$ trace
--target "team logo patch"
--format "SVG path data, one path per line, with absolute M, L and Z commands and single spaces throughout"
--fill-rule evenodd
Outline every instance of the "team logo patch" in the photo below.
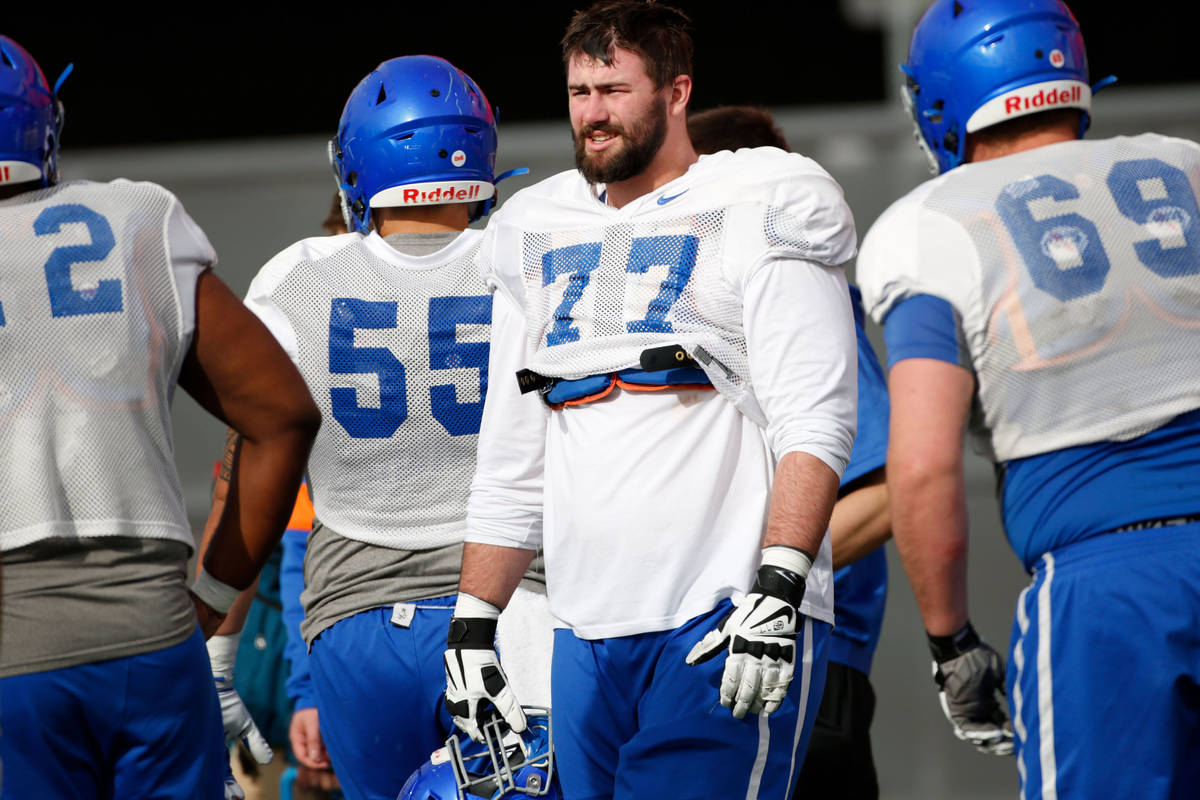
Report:
M 1163 247 L 1167 248 L 1186 247 L 1186 233 L 1192 222 L 1191 215 L 1182 208 L 1175 206 L 1159 206 L 1149 213 L 1145 223 L 1146 230 L 1159 239 Z
M 1049 54 L 1049 60 L 1051 65 L 1056 68 L 1062 68 L 1065 63 L 1065 57 L 1062 51 L 1058 49 L 1054 49 Z
M 462 167 L 466 162 L 466 156 L 465 152 L 461 150 L 457 150 L 452 154 L 451 159 L 452 164 L 456 167 Z
M 1053 228 L 1042 237 L 1040 247 L 1043 253 L 1055 261 L 1059 268 L 1067 268 L 1082 265 L 1083 261 L 1082 255 L 1089 243 L 1087 235 L 1078 227 L 1067 225 L 1061 225 Z

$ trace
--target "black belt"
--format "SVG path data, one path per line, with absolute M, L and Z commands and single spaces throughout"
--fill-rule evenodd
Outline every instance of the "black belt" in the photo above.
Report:
M 1200 514 L 1190 515 L 1156 519 L 1137 522 L 1113 529 L 1111 532 L 1124 532 L 1185 525 L 1193 523 L 1200 522 Z

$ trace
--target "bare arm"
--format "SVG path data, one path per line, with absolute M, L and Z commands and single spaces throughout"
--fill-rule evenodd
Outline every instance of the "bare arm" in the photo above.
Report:
M 286 526 L 312 442 L 320 422 L 320 415 L 299 372 L 265 327 L 214 274 L 205 271 L 197 284 L 195 335 L 178 382 L 203 407 L 238 433 L 240 441 L 226 444 L 233 451 L 224 491 L 224 510 L 210 515 L 211 534 L 202 546 L 201 561 L 212 577 L 235 588 L 248 589 L 252 584 Z
M 855 488 L 836 502 L 830 521 L 830 530 L 833 553 L 833 567 L 839 569 L 868 555 L 891 538 L 892 532 L 885 470 L 881 467 L 856 481 Z
M 964 429 L 974 389 L 974 379 L 966 369 L 939 360 L 914 358 L 901 361 L 890 369 L 891 423 L 887 471 L 895 539 L 928 634 L 945 637 L 961 630 L 968 620 L 966 574 L 968 532 L 962 456 Z
M 839 480 L 838 475 L 820 459 L 803 452 L 792 452 L 785 455 L 779 463 L 774 480 L 766 533 L 762 546 L 784 545 L 801 550 L 814 559 L 827 529 L 836 497 Z
M 501 609 L 506 607 L 513 593 L 535 556 L 535 550 L 468 542 L 464 549 L 459 592 L 472 595 Z
M 219 526 L 224 512 L 232 475 L 235 468 L 241 437 L 231 428 L 227 428 L 225 444 L 219 470 L 214 484 L 209 513 L 202 534 L 196 568 L 197 575 L 203 563 L 203 556 Z M 223 620 L 197 599 L 193 600 L 205 635 L 238 633 L 241 629 L 256 592 L 257 576 L 254 583 L 242 592 Z

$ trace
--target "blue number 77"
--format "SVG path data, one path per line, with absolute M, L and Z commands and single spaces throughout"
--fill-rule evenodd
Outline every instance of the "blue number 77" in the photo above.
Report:
M 699 247 L 697 237 L 690 235 L 633 237 L 626 261 L 626 274 L 644 274 L 653 266 L 668 266 L 668 272 L 657 295 L 649 304 L 644 319 L 625 322 L 628 332 L 672 332 L 672 326 L 666 317 L 690 279 L 697 257 Z M 563 275 L 569 275 L 567 286 L 553 316 L 553 323 L 546 339 L 547 347 L 580 340 L 580 329 L 573 324 L 572 312 L 590 281 L 591 273 L 600 266 L 602 243 L 590 242 L 550 250 L 542 256 L 542 285 L 547 286 Z

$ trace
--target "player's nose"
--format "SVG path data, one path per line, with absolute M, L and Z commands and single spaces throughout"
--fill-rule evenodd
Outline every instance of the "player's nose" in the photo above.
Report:
M 584 98 L 579 109 L 581 124 L 595 126 L 608 121 L 609 117 L 609 112 L 603 96 L 596 91 Z

